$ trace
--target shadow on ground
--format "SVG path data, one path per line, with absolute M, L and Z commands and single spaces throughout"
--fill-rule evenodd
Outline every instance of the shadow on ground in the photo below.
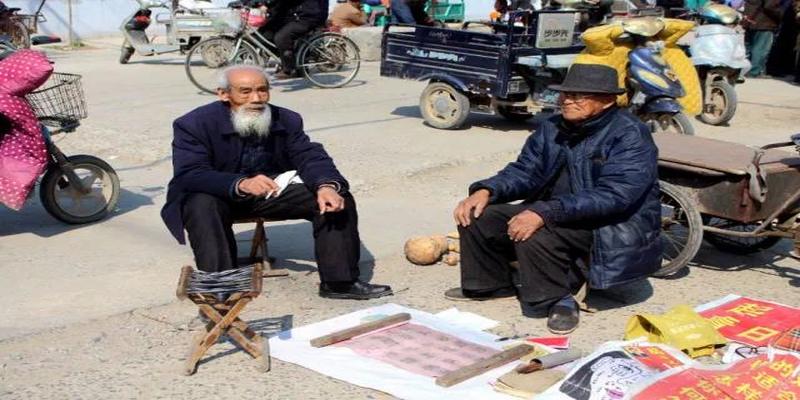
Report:
M 702 268 L 723 273 L 740 271 L 750 269 L 766 274 L 787 279 L 789 284 L 794 287 L 800 287 L 800 269 L 784 266 L 789 263 L 783 262 L 794 260 L 790 253 L 793 243 L 789 240 L 782 240 L 773 247 L 748 255 L 739 255 L 723 252 L 707 244 L 703 245 L 690 267 Z
M 475 127 L 480 127 L 497 131 L 506 132 L 525 130 L 531 131 L 536 129 L 542 119 L 548 117 L 553 114 L 545 113 L 538 114 L 526 121 L 511 121 L 504 118 L 502 116 L 479 113 L 471 113 L 463 125 L 456 129 L 450 129 L 453 131 L 465 131 Z M 420 119 L 422 124 L 431 128 L 433 127 L 424 121 L 418 106 L 405 106 L 397 107 L 391 114 L 393 115 Z
M 268 241 L 268 251 L 270 256 L 276 258 L 274 267 L 280 269 L 284 268 L 296 272 L 305 272 L 312 273 L 317 271 L 314 249 L 314 243 L 311 223 L 304 221 L 295 221 L 291 223 L 265 224 Z M 363 241 L 360 246 L 361 260 L 359 264 L 362 280 L 368 281 L 372 279 L 375 262 L 375 256 L 364 246 Z M 238 232 L 235 237 L 238 244 L 240 256 L 249 254 L 251 241 L 255 230 L 251 228 L 245 231 Z
M 84 229 L 135 210 L 141 207 L 154 204 L 153 200 L 149 192 L 157 192 L 153 196 L 160 194 L 162 188 L 144 188 L 145 195 L 121 188 L 117 207 L 107 218 L 93 223 L 78 225 L 71 225 L 57 220 L 47 213 L 36 195 L 29 199 L 20 211 L 16 211 L 0 206 L 0 221 L 4 221 L 0 226 L 0 237 L 13 234 L 32 233 L 41 237 L 51 237 L 77 229 Z

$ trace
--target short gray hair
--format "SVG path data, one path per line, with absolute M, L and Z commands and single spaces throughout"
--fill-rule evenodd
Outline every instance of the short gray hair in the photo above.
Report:
M 226 67 L 219 72 L 218 79 L 217 88 L 226 91 L 230 90 L 230 86 L 229 77 L 231 73 L 242 71 L 250 71 L 262 73 L 268 86 L 270 86 L 270 76 L 265 68 L 255 65 L 243 64 L 239 64 Z

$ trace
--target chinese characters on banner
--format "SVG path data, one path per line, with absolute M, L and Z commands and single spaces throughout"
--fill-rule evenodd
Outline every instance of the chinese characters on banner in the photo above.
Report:
M 741 360 L 725 370 L 689 368 L 656 381 L 635 395 L 632 400 L 649 400 L 653 399 L 684 400 L 800 400 L 800 376 L 796 373 L 800 365 L 800 358 L 790 353 L 781 353 L 776 355 L 771 362 L 765 354 L 754 358 Z
M 645 366 L 657 371 L 664 371 L 673 368 L 682 366 L 685 364 L 657 346 L 639 345 L 623 346 L 623 350 Z
M 781 333 L 792 328 L 800 326 L 800 309 L 745 297 L 740 297 L 701 312 L 700 315 L 708 319 L 723 336 L 733 341 L 757 347 L 768 345 L 772 340 L 777 338 Z

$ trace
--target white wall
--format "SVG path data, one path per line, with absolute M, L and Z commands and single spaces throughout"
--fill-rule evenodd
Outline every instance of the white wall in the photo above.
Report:
M 138 3 L 134 0 L 72 0 L 73 8 L 73 25 L 78 39 L 115 34 L 118 30 L 124 19 L 138 7 Z M 67 33 L 67 0 L 47 0 L 42 10 L 48 21 L 40 25 L 40 33 L 47 34 L 54 34 L 66 41 Z M 495 0 L 466 0 L 466 19 L 486 19 Z M 23 11 L 32 13 L 38 6 L 41 0 L 3 0 L 8 7 L 20 7 Z M 231 0 L 213 0 L 215 4 L 223 6 Z M 335 4 L 335 0 L 331 0 L 331 8 Z M 154 12 L 166 12 L 162 8 Z

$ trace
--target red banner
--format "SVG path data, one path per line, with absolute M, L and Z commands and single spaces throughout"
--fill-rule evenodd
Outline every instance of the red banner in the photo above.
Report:
M 710 309 L 700 312 L 702 316 L 708 319 L 723 336 L 733 341 L 757 347 L 766 346 L 783 332 L 800 325 L 800 309 L 745 297 L 741 297 Z

